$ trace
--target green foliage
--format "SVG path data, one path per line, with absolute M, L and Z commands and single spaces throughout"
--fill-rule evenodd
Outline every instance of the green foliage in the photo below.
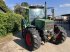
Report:
M 5 34 L 13 31 L 14 31 L 14 32 L 18 30 L 19 30 L 19 29 L 21 25 L 21 18 L 23 18 L 21 15 L 13 13 L 0 13 L 0 36 L 3 35 L 7 35 Z
M 4 14 L 0 13 L 0 36 L 4 34 L 5 36 L 6 32 L 7 34 L 5 26 L 7 23 L 6 24 L 7 20 L 7 16 Z M 4 15 L 4 16 L 3 17 L 3 15 Z
M 3 0 L 0 0 L 0 6 L 4 11 L 9 12 L 10 11 Z

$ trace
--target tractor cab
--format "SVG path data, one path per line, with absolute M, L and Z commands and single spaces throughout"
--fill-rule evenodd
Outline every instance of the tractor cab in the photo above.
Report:
M 44 13 L 44 6 L 37 5 L 33 6 L 35 5 L 31 5 L 30 7 L 29 5 L 29 20 L 32 21 L 35 19 L 39 19 L 44 17 L 45 16 Z
M 50 29 L 54 28 L 54 20 L 52 20 L 48 19 L 47 13 L 46 15 L 45 13 L 47 12 L 44 12 L 48 9 L 45 10 L 45 7 L 42 5 L 36 5 L 34 6 L 35 5 L 29 7 L 29 19 L 32 25 L 36 26 L 38 29 L 45 30 L 52 30 Z

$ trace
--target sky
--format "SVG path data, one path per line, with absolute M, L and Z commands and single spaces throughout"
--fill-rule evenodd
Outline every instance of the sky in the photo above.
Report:
M 27 2 L 31 5 L 32 3 L 32 5 L 37 4 L 43 4 L 43 6 L 45 1 L 47 2 L 47 7 L 54 7 L 55 11 L 55 15 L 58 16 L 64 14 L 70 14 L 70 0 L 8 0 L 4 0 L 7 6 L 11 9 L 13 9 L 16 4 L 19 4 L 23 2 Z M 48 14 L 51 14 L 50 10 L 48 10 Z

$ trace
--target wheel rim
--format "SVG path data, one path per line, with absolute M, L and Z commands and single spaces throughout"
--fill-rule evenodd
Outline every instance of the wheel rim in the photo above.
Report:
M 32 46 L 31 40 L 31 36 L 30 33 L 27 33 L 26 36 L 26 42 L 28 46 Z
M 57 40 L 61 39 L 62 36 L 59 34 L 56 39 L 59 39 Z

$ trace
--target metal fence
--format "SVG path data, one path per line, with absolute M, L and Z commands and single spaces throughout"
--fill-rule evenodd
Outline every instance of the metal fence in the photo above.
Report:
M 55 21 L 55 25 L 56 24 L 63 27 L 64 29 L 69 30 L 70 30 L 70 25 L 69 21 Z

